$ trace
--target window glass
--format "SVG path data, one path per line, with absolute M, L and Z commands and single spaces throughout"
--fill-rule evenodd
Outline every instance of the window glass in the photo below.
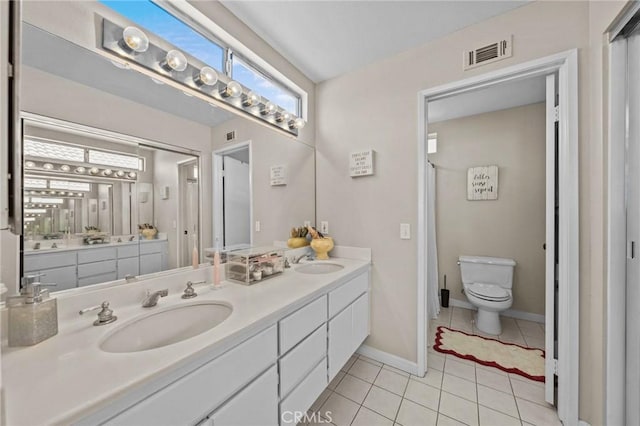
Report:
M 223 70 L 224 56 L 224 49 L 199 33 L 183 22 L 149 0 L 101 0 L 102 3 L 149 31 L 167 41 L 178 48 L 212 67 L 218 70 Z
M 232 73 L 233 79 L 274 103 L 285 110 L 299 116 L 299 97 L 291 91 L 279 85 L 254 69 L 236 56 L 234 56 L 233 61 Z

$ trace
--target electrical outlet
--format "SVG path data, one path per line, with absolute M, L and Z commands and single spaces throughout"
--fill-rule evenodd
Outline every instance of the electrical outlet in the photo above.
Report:
M 309 221 L 304 221 L 304 226 L 307 227 L 311 226 L 311 222 Z
M 320 232 L 324 234 L 328 234 L 329 232 L 329 225 L 328 221 L 321 221 L 321 227 Z
M 256 232 L 260 232 L 261 228 L 261 224 L 260 221 L 256 221 L 255 224 L 255 230 Z
M 411 237 L 410 224 L 405 223 L 401 223 L 400 226 L 400 238 L 403 239 L 407 240 L 411 239 Z

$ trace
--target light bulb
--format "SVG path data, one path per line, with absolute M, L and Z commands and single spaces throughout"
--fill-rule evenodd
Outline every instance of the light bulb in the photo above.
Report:
M 137 175 L 135 172 L 129 172 L 127 176 L 132 179 L 135 179 Z
M 265 115 L 269 115 L 274 113 L 277 109 L 276 105 L 271 102 L 267 102 L 264 106 L 262 110 L 261 109 L 261 114 Z
M 70 166 L 68 165 L 61 165 L 60 168 L 61 171 L 65 172 L 69 172 L 70 170 Z
M 230 81 L 225 88 L 220 94 L 224 97 L 228 97 L 237 98 L 241 96 L 242 94 L 242 87 L 238 82 L 234 81 Z
M 137 53 L 141 53 L 147 51 L 149 44 L 149 40 L 145 33 L 136 27 L 130 26 L 123 30 L 122 46 L 127 50 Z
M 121 177 L 123 177 L 125 174 L 125 172 L 121 170 L 119 170 L 116 172 L 116 176 Z
M 246 96 L 243 102 L 243 105 L 249 107 L 247 106 L 252 106 L 256 104 L 260 101 L 260 96 L 255 93 L 256 92 L 250 91 Z
M 75 169 L 75 172 L 81 174 L 86 172 L 86 168 L 82 166 L 80 166 Z
M 99 173 L 99 169 L 97 167 L 93 167 L 89 169 L 89 173 L 92 175 L 95 175 Z
M 25 164 L 26 167 L 30 168 L 34 168 L 36 166 L 35 162 L 31 161 L 26 161 Z
M 291 114 L 285 111 L 281 111 L 283 112 L 278 112 L 276 115 L 276 121 L 279 122 L 284 122 L 288 123 L 291 119 Z
M 103 170 L 102 174 L 105 176 L 109 176 L 114 172 L 110 169 L 106 169 L 104 170 Z
M 212 86 L 216 84 L 218 80 L 218 75 L 216 71 L 211 67 L 205 66 L 199 72 L 194 79 L 195 83 L 199 86 L 205 85 Z
M 301 129 L 305 126 L 306 122 L 301 118 L 296 118 L 293 123 L 293 127 L 297 129 Z
M 170 50 L 166 55 L 165 59 L 161 62 L 161 66 L 169 71 L 173 70 L 179 72 L 184 71 L 187 67 L 188 62 L 185 56 L 180 51 L 176 50 Z

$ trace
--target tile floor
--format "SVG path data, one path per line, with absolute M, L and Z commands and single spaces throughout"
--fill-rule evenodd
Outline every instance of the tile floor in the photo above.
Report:
M 451 425 L 508 426 L 513 425 L 532 426 L 561 425 L 554 408 L 544 402 L 544 385 L 500 370 L 435 352 L 432 348 L 436 327 L 442 325 L 478 334 L 472 322 L 472 311 L 460 308 L 447 308 L 442 310 L 438 319 L 430 323 L 430 336 L 428 359 L 428 372 L 425 377 L 417 377 L 357 354 L 352 357 L 312 406 L 311 410 L 325 417 L 311 425 L 361 426 L 394 425 L 410 426 Z M 502 317 L 503 333 L 498 339 L 532 347 L 544 347 L 544 329 L 541 324 Z

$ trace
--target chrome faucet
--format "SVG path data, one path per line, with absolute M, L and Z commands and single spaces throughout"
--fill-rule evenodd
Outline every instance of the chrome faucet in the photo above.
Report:
M 165 290 L 154 291 L 156 292 L 151 292 L 147 291 L 147 297 L 143 300 L 142 305 L 143 308 L 147 308 L 156 306 L 160 297 L 166 297 L 168 294 L 168 289 L 163 289 Z
M 307 258 L 311 259 L 311 255 L 309 254 L 304 254 L 293 258 L 291 263 L 295 264 L 299 264 L 303 259 Z

